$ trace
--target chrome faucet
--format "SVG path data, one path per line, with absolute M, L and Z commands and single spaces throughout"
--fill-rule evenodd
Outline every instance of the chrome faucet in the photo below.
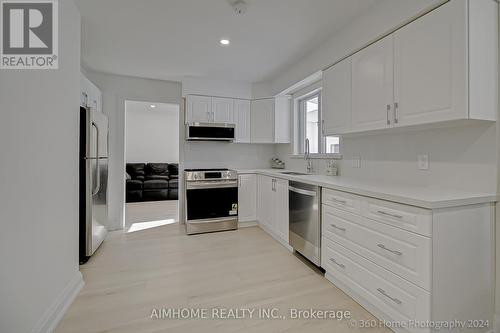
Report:
M 306 138 L 305 143 L 305 147 L 304 158 L 307 162 L 307 173 L 312 173 L 313 169 L 312 162 L 310 156 L 310 148 L 309 139 Z

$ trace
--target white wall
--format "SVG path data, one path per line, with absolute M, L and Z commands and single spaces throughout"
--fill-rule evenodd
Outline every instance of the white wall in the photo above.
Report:
M 497 167 L 496 156 L 496 129 L 494 124 L 421 130 L 399 133 L 370 135 L 357 137 L 343 138 L 341 145 L 342 160 L 337 161 L 342 176 L 354 178 L 382 184 L 443 187 L 472 191 L 492 193 L 496 192 Z M 299 170 L 305 170 L 306 165 L 303 159 L 290 159 L 291 145 L 280 145 L 277 149 L 277 155 L 287 163 L 287 167 Z M 418 154 L 429 154 L 430 160 L 430 170 L 417 170 L 417 158 Z M 316 172 L 325 174 L 326 160 L 313 160 L 313 166 Z M 354 154 L 361 156 L 361 168 L 352 168 L 352 158 Z
M 147 163 L 151 162 L 168 163 L 179 163 L 179 105 L 149 102 L 131 101 L 126 101 L 126 163 Z M 155 109 L 149 106 L 155 104 Z
M 95 72 L 86 70 L 85 73 L 90 80 L 99 87 L 103 94 L 103 111 L 109 116 L 109 125 L 110 129 L 109 133 L 110 157 L 109 170 L 108 207 L 109 222 L 108 227 L 112 230 L 117 230 L 123 228 L 124 215 L 125 185 L 125 100 L 144 101 L 154 101 L 158 103 L 176 104 L 181 106 L 181 116 L 179 122 L 184 122 L 183 117 L 181 91 L 181 84 L 176 82 L 136 78 Z M 178 162 L 182 163 L 183 156 L 181 151 Z M 179 133 L 179 137 L 184 134 Z
M 182 77 L 182 96 L 186 96 L 190 94 L 236 98 L 247 99 L 251 99 L 252 95 L 252 86 L 250 83 L 229 81 L 190 77 Z
M 83 283 L 78 268 L 78 172 L 80 41 L 80 15 L 72 0 L 59 1 L 59 70 L 0 70 L 0 152 L 1 156 L 0 187 L 0 264 L 0 332 L 50 332 Z
M 239 144 L 229 143 L 207 142 L 186 142 L 184 147 L 185 159 L 185 168 L 197 168 L 201 167 L 208 168 L 232 168 L 236 169 L 255 168 L 269 168 L 271 159 L 275 156 L 275 149 L 274 145 L 268 144 Z

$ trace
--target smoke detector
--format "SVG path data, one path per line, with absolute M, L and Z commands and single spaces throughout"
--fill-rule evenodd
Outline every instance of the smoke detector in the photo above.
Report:
M 247 4 L 242 0 L 237 0 L 237 1 L 233 3 L 233 8 L 236 15 L 241 15 L 245 13 L 247 8 Z

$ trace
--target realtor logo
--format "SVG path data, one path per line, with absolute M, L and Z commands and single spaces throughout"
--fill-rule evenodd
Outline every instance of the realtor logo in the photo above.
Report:
M 0 68 L 5 69 L 58 69 L 58 31 L 57 0 L 33 0 L 29 1 L 11 0 L 0 0 L 1 35 Z

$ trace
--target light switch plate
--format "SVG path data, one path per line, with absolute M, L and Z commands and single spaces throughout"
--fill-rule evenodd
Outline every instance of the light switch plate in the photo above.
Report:
M 427 154 L 421 154 L 417 156 L 418 169 L 421 170 L 428 170 L 429 168 L 429 155 Z
M 357 154 L 356 154 L 352 156 L 352 167 L 355 168 L 361 168 L 361 156 Z

